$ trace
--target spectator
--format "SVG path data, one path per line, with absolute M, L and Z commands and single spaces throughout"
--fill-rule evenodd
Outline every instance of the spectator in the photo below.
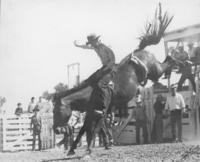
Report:
M 6 113 L 4 108 L 3 105 L 5 104 L 6 100 L 6 98 L 5 97 L 1 97 L 0 95 L 0 115 L 3 114 L 5 114 Z
M 171 123 L 171 128 L 173 141 L 180 142 L 182 142 L 182 111 L 185 107 L 185 103 L 182 95 L 176 92 L 176 90 L 177 86 L 174 84 L 172 85 L 171 86 L 171 95 L 167 97 L 165 108 L 166 111 L 170 111 Z M 176 125 L 178 128 L 178 138 L 176 138 Z
M 159 143 L 163 142 L 163 113 L 165 106 L 165 101 L 162 95 L 160 94 L 159 94 L 156 99 L 156 102 L 154 104 L 155 115 L 154 126 L 155 134 L 154 138 L 155 136 L 155 140 L 158 144 Z
M 41 114 L 40 116 L 38 107 L 35 107 L 33 111 L 34 113 L 34 114 L 31 118 L 30 131 L 33 131 L 33 138 L 32 151 L 35 151 L 35 148 L 36 136 L 38 136 L 38 149 L 41 150 L 41 127 L 42 129 Z
M 20 116 L 22 113 L 23 115 L 23 108 L 20 106 L 23 104 L 19 103 L 18 102 L 17 107 L 15 111 L 15 115 Z
M 36 108 L 40 109 L 38 110 L 40 111 L 41 110 L 43 105 L 42 104 L 42 97 L 40 95 L 39 100 L 36 104 L 35 107 Z
M 136 143 L 139 144 L 140 144 L 140 128 L 144 129 L 143 130 L 144 145 L 145 144 L 149 143 L 148 142 L 148 138 L 147 123 L 148 119 L 147 121 L 146 108 L 144 104 L 143 104 L 141 99 L 141 95 L 138 95 L 136 99 L 136 103 L 137 105 L 133 112 L 133 115 L 136 120 Z
M 33 113 L 33 110 L 35 106 L 36 105 L 34 101 L 35 99 L 35 97 L 31 97 L 31 100 L 28 106 L 28 113 Z

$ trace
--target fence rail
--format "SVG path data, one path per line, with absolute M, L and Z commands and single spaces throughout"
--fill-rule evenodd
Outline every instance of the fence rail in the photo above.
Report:
M 30 150 L 32 149 L 32 145 L 33 137 L 31 132 L 30 127 L 31 118 L 32 114 L 24 114 L 19 117 L 15 115 L 4 116 L 0 116 L 0 151 L 13 151 L 26 150 Z M 55 144 L 55 136 L 52 128 L 53 124 L 53 115 L 49 113 L 48 114 L 44 113 L 46 114 L 42 114 L 42 128 L 41 133 L 42 149 L 54 148 Z M 37 142 L 36 140 L 36 146 L 37 144 L 38 140 Z

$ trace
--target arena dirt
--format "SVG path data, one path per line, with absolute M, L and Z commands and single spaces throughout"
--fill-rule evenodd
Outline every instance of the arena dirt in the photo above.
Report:
M 75 155 L 68 157 L 66 152 L 64 152 L 62 148 L 57 148 L 48 150 L 31 152 L 33 151 L 8 152 L 0 153 L 0 162 L 66 162 L 64 161 L 71 162 L 110 162 L 149 162 L 188 162 L 200 162 L 200 145 L 189 144 L 173 143 L 171 144 L 155 144 L 143 145 L 121 146 L 117 146 L 111 147 L 113 148 L 109 150 L 105 150 L 101 147 L 93 148 L 93 152 L 90 156 L 85 154 L 85 148 L 78 148 Z

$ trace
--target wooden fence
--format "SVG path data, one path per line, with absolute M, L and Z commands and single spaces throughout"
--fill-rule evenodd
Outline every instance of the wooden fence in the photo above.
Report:
M 0 151 L 12 151 L 27 150 L 31 150 L 32 148 L 32 144 L 33 138 L 32 134 L 30 130 L 30 123 L 32 114 L 24 114 L 19 117 L 15 116 L 17 115 L 5 116 L 5 115 L 0 117 Z M 42 149 L 54 148 L 55 144 L 55 136 L 52 128 L 53 124 L 53 119 L 52 114 L 47 113 L 49 114 L 42 114 L 42 128 L 41 135 L 42 145 Z M 38 141 L 36 141 L 36 150 L 38 145 L 37 146 Z

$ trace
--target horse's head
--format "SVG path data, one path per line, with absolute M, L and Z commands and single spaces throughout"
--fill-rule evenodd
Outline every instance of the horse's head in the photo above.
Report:
M 60 133 L 61 128 L 67 125 L 69 119 L 71 115 L 71 110 L 70 106 L 65 103 L 63 103 L 62 99 L 58 97 L 55 95 L 53 98 L 54 109 L 53 112 L 54 123 L 53 128 L 56 134 Z

